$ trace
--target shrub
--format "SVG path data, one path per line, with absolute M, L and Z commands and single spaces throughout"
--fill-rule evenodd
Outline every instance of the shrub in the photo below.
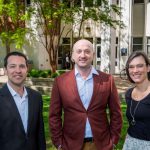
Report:
M 29 73 L 31 77 L 39 77 L 39 70 L 35 69 L 31 69 L 31 71 Z
M 51 70 L 47 70 L 48 74 L 51 75 Z
M 56 72 L 51 74 L 51 78 L 54 78 L 58 76 L 59 74 Z
M 48 71 L 41 71 L 39 75 L 40 77 L 47 78 L 49 75 Z
M 60 75 L 66 72 L 65 70 L 59 70 L 57 71 L 59 74 Z

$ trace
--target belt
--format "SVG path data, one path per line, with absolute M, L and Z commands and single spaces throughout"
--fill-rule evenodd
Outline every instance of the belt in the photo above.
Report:
M 89 142 L 93 142 L 94 141 L 93 137 L 87 137 L 89 138 L 84 138 L 84 143 Z

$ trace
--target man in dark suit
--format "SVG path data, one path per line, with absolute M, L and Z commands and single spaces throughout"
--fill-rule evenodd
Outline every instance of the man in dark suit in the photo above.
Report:
M 24 82 L 26 78 L 28 68 L 27 59 L 25 55 L 19 52 L 11 52 L 6 55 L 6 56 L 4 60 L 4 70 L 8 77 L 8 82 L 0 90 L 0 150 L 46 150 L 45 138 L 44 131 L 44 126 L 42 112 L 42 99 L 41 95 L 37 92 L 31 89 L 24 86 Z
M 112 150 L 115 144 L 117 144 L 119 139 L 122 125 L 122 118 L 120 104 L 116 87 L 112 76 L 108 74 L 104 73 L 100 71 L 96 71 L 94 67 L 91 65 L 94 57 L 94 52 L 92 43 L 87 40 L 83 39 L 76 42 L 73 47 L 72 59 L 75 63 L 75 67 L 73 70 L 66 73 L 56 78 L 53 87 L 50 106 L 49 122 L 52 140 L 54 144 L 58 150 Z M 62 120 L 62 110 L 64 113 L 64 120 Z

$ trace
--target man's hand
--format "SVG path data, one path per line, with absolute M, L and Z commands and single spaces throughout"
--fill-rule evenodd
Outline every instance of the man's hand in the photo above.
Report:
M 62 146 L 60 144 L 57 149 L 58 150 L 62 150 Z

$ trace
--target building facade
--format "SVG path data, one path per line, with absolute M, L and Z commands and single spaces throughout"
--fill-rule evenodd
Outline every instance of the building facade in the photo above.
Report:
M 102 24 L 97 24 L 91 20 L 88 20 L 88 22 L 85 22 L 83 26 L 83 30 L 82 35 L 84 38 L 88 39 L 92 42 L 93 42 L 94 47 L 96 56 L 94 61 L 93 63 L 96 68 L 109 73 L 116 74 L 120 73 L 121 70 L 124 69 L 126 61 L 129 55 L 134 51 L 144 51 L 150 58 L 150 25 L 149 27 L 150 21 L 150 0 L 119 0 L 115 1 L 111 1 L 111 3 L 115 3 L 121 7 L 122 16 L 115 16 L 116 18 L 121 20 L 124 24 L 125 26 L 123 29 L 118 27 L 115 29 L 109 28 Z M 68 35 L 68 37 L 62 37 L 61 46 L 61 54 L 64 54 L 69 52 L 71 48 L 72 44 L 72 35 Z M 58 65 L 63 68 L 63 55 L 58 55 Z M 76 38 L 76 36 L 77 28 L 73 34 L 73 38 Z
M 136 51 L 145 51 L 150 58 L 150 0 L 110 0 L 110 4 L 114 3 L 121 7 L 122 15 L 118 16 L 114 16 L 114 14 L 110 14 L 123 22 L 125 26 L 123 29 L 119 27 L 115 29 L 108 27 L 101 23 L 97 23 L 90 19 L 84 22 L 81 31 L 81 36 L 91 41 L 93 44 L 95 51 L 95 58 L 93 64 L 97 69 L 114 74 L 119 74 L 122 69 L 124 69 L 126 61 L 131 52 Z M 34 67 L 40 69 L 50 69 L 49 63 L 49 59 L 48 55 L 46 51 L 38 41 L 38 37 L 30 46 L 27 45 L 23 47 L 23 52 L 27 54 L 29 59 L 33 61 Z M 74 28 L 73 32 L 69 33 L 66 37 L 66 32 L 64 32 L 61 39 L 60 48 L 58 52 L 58 69 L 65 69 L 65 55 L 71 55 L 72 47 L 73 43 L 76 41 L 79 29 L 79 26 L 76 24 L 73 25 L 68 26 L 68 28 Z M 0 66 L 2 66 L 2 59 L 5 54 L 5 48 L 0 43 Z M 34 20 L 33 18 L 30 24 L 34 29 Z M 82 7 L 82 0 L 81 0 L 80 4 Z

